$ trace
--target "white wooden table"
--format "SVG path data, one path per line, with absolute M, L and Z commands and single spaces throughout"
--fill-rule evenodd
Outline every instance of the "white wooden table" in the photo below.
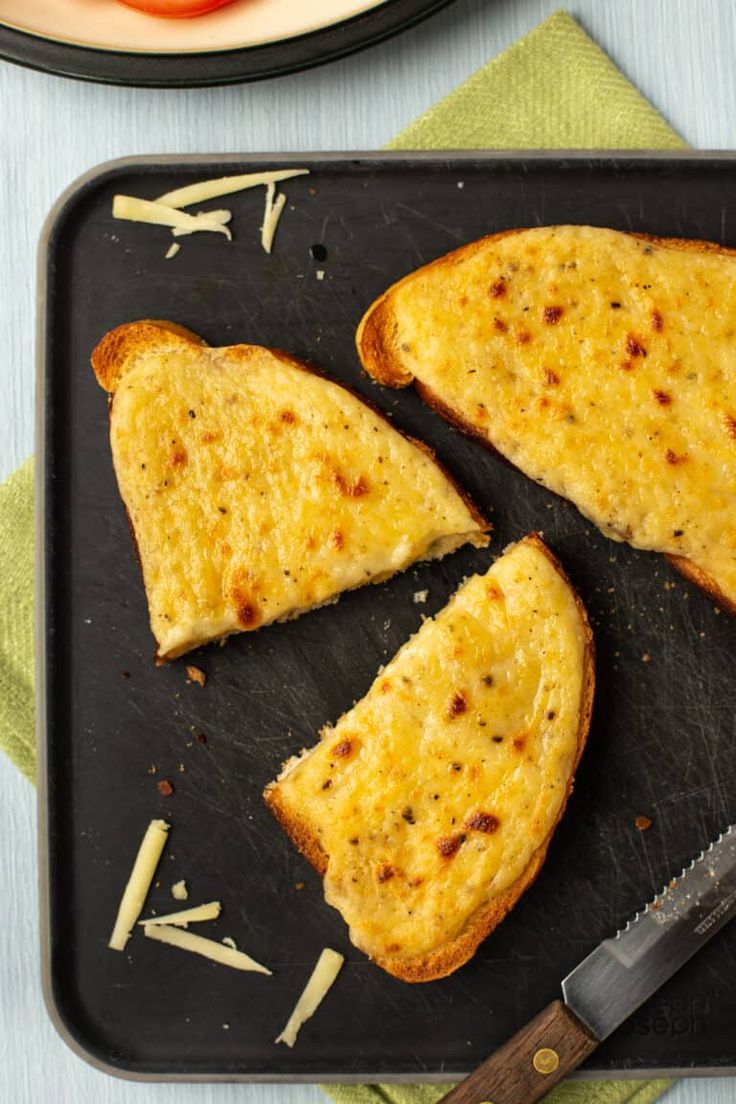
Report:
M 119 155 L 172 152 L 345 150 L 379 147 L 409 121 L 556 8 L 559 0 L 462 0 L 422 26 L 389 43 L 320 70 L 251 86 L 195 91 L 145 91 L 83 85 L 0 64 L 0 389 L 3 417 L 0 433 L 0 479 L 10 473 L 33 449 L 33 363 L 36 243 L 43 219 L 54 198 L 78 174 L 97 163 Z M 0 946 L 0 1104 L 221 1104 L 248 1100 L 253 1104 L 316 1104 L 325 1100 L 317 1087 L 142 1085 L 115 1080 L 89 1067 L 66 1048 L 49 1023 L 41 1000 L 37 948 L 34 791 L 0 754 L 0 890 L 3 906 Z M 736 6 L 732 0 L 570 0 L 568 8 L 690 143 L 699 148 L 727 148 L 736 146 Z M 736 1099 L 736 1079 L 683 1080 L 667 1097 L 667 1104 L 732 1104 Z

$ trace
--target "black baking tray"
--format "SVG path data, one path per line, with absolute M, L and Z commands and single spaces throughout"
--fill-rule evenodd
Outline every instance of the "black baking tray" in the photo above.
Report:
M 468 1071 L 558 993 L 560 979 L 604 937 L 609 935 L 736 816 L 736 623 L 656 557 L 605 539 L 572 508 L 451 428 L 409 392 L 382 390 L 360 373 L 353 335 L 362 311 L 391 281 L 466 241 L 504 228 L 566 221 L 736 243 L 736 161 L 727 155 L 421 154 L 395 155 L 156 158 L 109 163 L 83 178 L 57 203 L 42 245 L 39 353 L 39 566 L 38 699 L 44 985 L 51 1016 L 69 1044 L 107 1071 L 147 1079 L 450 1080 Z M 485 569 L 506 543 L 533 529 L 542 530 L 589 607 L 597 643 L 598 692 L 591 734 L 571 801 L 538 881 L 470 963 L 447 980 L 412 987 L 390 977 L 350 946 L 341 918 L 323 902 L 319 880 L 274 824 L 260 794 L 281 764 L 365 692 L 378 668 L 472 571 Z M 342 597 L 338 604 L 190 656 L 209 674 L 206 688 L 186 683 L 183 660 L 156 669 L 140 573 L 110 462 L 106 402 L 89 369 L 89 352 L 105 330 L 146 315 L 177 320 L 216 344 L 244 341 L 286 348 L 369 397 L 403 429 L 428 442 L 495 523 L 491 550 L 468 550 Z M 736 1068 L 736 925 L 730 925 L 592 1056 L 587 1075 L 640 1075 L 657 1071 L 720 1072 Z M 231 936 L 274 970 L 274 978 L 244 975 L 134 936 L 123 955 L 106 948 L 122 886 L 145 824 L 162 815 L 174 825 L 150 907 L 170 909 L 170 883 L 185 876 L 194 902 L 220 898 L 225 910 L 211 933 Z M 270 258 L 258 243 L 263 194 L 232 195 L 234 242 L 206 234 L 188 238 L 176 259 L 163 259 L 170 238 L 164 229 L 112 221 L 110 210 L 115 191 L 150 197 L 201 177 L 307 164 L 311 175 L 284 184 L 289 201 Z M 325 944 L 348 957 L 341 978 L 292 1051 L 272 1043 Z M 174 782 L 175 794 L 162 798 L 155 785 L 162 777 Z M 649 832 L 635 830 L 638 814 L 653 819 Z M 412 600 L 423 589 L 430 591 L 426 607 Z

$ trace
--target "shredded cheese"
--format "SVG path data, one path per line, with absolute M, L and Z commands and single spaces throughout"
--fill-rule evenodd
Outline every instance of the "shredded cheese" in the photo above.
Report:
M 114 218 L 131 221 L 171 227 L 177 230 L 185 229 L 190 232 L 207 230 L 224 234 L 230 241 L 232 236 L 228 228 L 217 221 L 208 219 L 200 215 L 194 216 L 167 205 L 130 196 L 119 194 L 113 197 L 112 213 Z
M 121 899 L 114 927 L 108 945 L 111 949 L 123 951 L 141 912 L 167 839 L 170 825 L 162 820 L 153 820 L 148 827 L 139 848 L 132 870 Z
M 183 879 L 172 885 L 171 890 L 172 896 L 177 900 L 188 900 L 188 892 L 185 880 Z
M 291 170 L 273 170 L 247 174 L 222 177 L 203 181 L 176 189 L 159 196 L 156 202 L 174 208 L 179 208 L 259 186 L 278 182 L 309 173 L 309 169 L 302 168 Z
M 276 1039 L 276 1043 L 282 1042 L 292 1048 L 301 1026 L 314 1014 L 337 977 L 344 962 L 344 957 L 339 953 L 329 948 L 324 948 L 305 988 L 291 1014 L 283 1031 Z
M 221 905 L 219 901 L 214 901 L 170 914 L 153 917 L 138 921 L 138 926 L 152 926 L 171 925 L 177 927 L 186 927 L 190 923 L 202 922 L 215 919 L 220 915 Z
M 200 211 L 191 216 L 199 225 L 194 227 L 190 226 L 186 227 L 177 226 L 172 229 L 173 237 L 187 236 L 200 230 L 209 230 L 213 228 L 208 224 L 214 222 L 221 226 L 227 225 L 232 220 L 232 212 L 228 209 L 218 209 L 211 211 Z
M 170 259 L 174 257 L 179 251 L 181 247 L 177 242 L 173 242 L 169 247 L 165 255 L 165 259 Z
M 281 193 L 274 198 L 275 186 L 272 182 L 267 187 L 264 216 L 261 232 L 261 243 L 264 250 L 267 254 L 271 253 L 275 233 L 286 202 L 285 194 Z
M 226 946 L 221 943 L 180 929 L 174 926 L 153 924 L 149 922 L 144 925 L 144 935 L 148 938 L 200 955 L 213 961 L 238 970 L 262 973 L 270 976 L 272 972 L 246 954 Z

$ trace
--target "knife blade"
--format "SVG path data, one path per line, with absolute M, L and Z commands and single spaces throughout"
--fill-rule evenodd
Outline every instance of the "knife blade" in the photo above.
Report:
M 601 942 L 562 982 L 562 1001 L 555 1000 L 442 1099 L 441 1104 L 535 1104 L 580 1063 L 736 914 L 736 825 L 732 825 L 701 853 L 614 936 Z

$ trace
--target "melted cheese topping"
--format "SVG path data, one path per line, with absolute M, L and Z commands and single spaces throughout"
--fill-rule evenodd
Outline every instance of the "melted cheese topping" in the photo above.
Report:
M 390 295 L 397 326 L 396 356 L 408 379 L 414 377 L 528 475 L 569 499 L 608 535 L 638 547 L 687 557 L 713 578 L 731 602 L 736 596 L 736 257 L 661 246 L 605 229 L 565 226 L 531 230 L 470 246 L 452 258 L 407 277 Z
M 186 345 L 154 355 L 147 349 L 121 378 L 112 406 L 111 441 L 117 478 L 137 540 L 149 603 L 152 628 L 162 657 L 172 658 L 205 641 L 293 615 L 336 597 L 342 590 L 387 577 L 415 560 L 449 551 L 468 540 L 480 546 L 488 543 L 462 498 L 431 458 L 348 391 L 258 346 L 237 346 L 222 350 Z
M 288 765 L 278 785 L 280 806 L 308 827 L 329 858 L 324 887 L 327 900 L 342 912 L 354 943 L 373 957 L 421 955 L 458 937 L 478 909 L 496 899 L 519 878 L 555 824 L 567 794 L 577 753 L 586 635 L 574 594 L 550 560 L 534 543 L 525 540 L 497 561 L 486 575 L 470 578 L 436 619 L 427 621 L 379 676 L 365 697 L 303 758 Z

